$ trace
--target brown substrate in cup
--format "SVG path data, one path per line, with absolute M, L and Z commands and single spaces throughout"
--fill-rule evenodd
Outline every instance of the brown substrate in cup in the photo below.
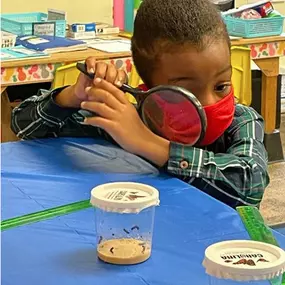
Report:
M 137 264 L 146 261 L 151 255 L 150 245 L 140 240 L 132 239 L 113 239 L 111 240 L 104 241 L 98 245 L 97 249 L 98 257 L 105 262 L 114 264 L 127 265 Z

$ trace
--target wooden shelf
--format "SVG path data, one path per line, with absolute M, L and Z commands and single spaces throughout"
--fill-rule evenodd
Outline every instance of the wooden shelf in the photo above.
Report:
M 19 60 L 3 62 L 1 63 L 1 67 L 6 68 L 19 67 L 29 65 L 49 64 L 60 63 L 68 63 L 80 61 L 92 56 L 96 57 L 98 60 L 103 59 L 108 59 L 128 57 L 131 56 L 131 52 L 109 53 L 89 48 L 88 49 L 79 51 L 66 52 L 51 54 L 51 57 L 33 59 Z

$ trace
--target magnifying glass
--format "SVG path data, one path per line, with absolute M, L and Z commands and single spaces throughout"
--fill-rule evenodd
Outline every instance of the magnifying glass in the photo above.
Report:
M 145 125 L 154 133 L 168 140 L 189 145 L 193 145 L 198 144 L 204 138 L 207 125 L 207 119 L 203 107 L 197 98 L 192 93 L 185 89 L 180 87 L 164 85 L 158 86 L 145 91 L 123 84 L 120 88 L 123 92 L 132 94 L 135 97 L 137 102 L 136 107 Z M 77 69 L 79 70 L 91 79 L 94 79 L 95 74 L 87 72 L 86 64 L 82 63 L 77 63 Z M 82 114 L 86 117 L 97 115 L 87 111 L 83 110 Z

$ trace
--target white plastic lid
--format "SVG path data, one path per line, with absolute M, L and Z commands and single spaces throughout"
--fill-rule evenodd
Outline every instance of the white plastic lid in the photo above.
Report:
M 117 183 L 111 183 L 100 185 L 92 189 L 91 194 L 91 199 L 90 201 L 93 206 L 109 212 L 128 213 L 138 213 L 144 209 L 153 206 L 159 205 L 159 193 L 157 189 L 148 185 L 139 183 L 125 182 L 119 182 Z
M 282 249 L 272 245 L 260 242 L 243 240 L 236 240 L 232 241 L 227 241 L 214 244 L 208 247 L 205 252 L 205 257 L 203 264 L 206 269 L 206 273 L 217 278 L 234 280 L 239 281 L 269 280 L 281 275 L 285 270 L 285 253 Z

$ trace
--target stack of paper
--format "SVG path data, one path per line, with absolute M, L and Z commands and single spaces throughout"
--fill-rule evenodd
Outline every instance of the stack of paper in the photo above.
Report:
M 17 38 L 16 45 L 21 45 L 29 49 L 49 53 L 53 53 L 73 51 L 87 49 L 87 44 L 83 41 L 78 40 L 59 37 L 53 36 L 21 36 Z
M 109 40 L 99 39 L 95 39 L 88 43 L 88 47 L 92 48 L 106 52 L 112 53 L 125 52 L 130 52 L 131 50 L 131 44 L 130 40 L 126 39 L 117 39 Z
M 36 59 L 35 58 L 49 57 L 49 54 L 48 54 L 44 52 L 40 52 L 32 50 L 30 50 L 22 46 L 14 46 L 16 47 L 6 48 L 2 48 L 1 51 L 1 59 L 2 63 L 4 61 L 20 60 L 24 60 L 30 58 Z

